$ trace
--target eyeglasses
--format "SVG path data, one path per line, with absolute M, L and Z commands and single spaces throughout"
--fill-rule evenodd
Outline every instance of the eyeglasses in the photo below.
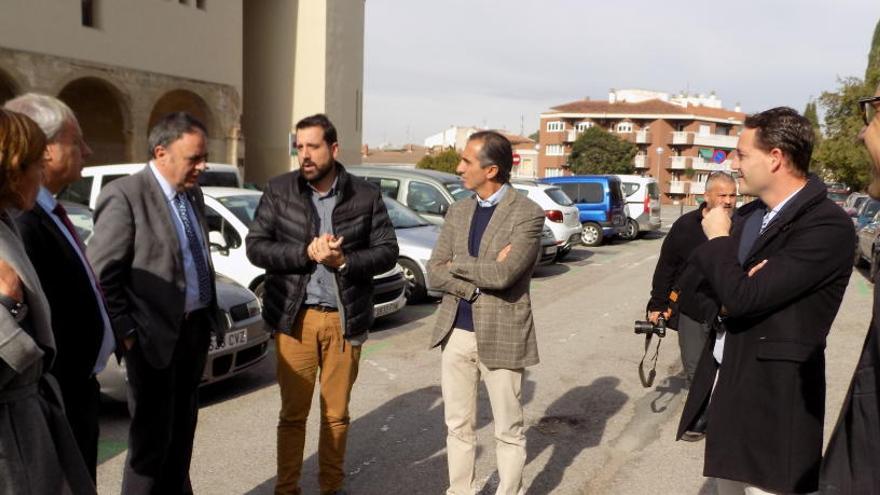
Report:
M 859 98 L 858 103 L 865 125 L 870 125 L 870 123 L 878 112 L 877 104 L 880 104 L 880 96 L 875 96 L 871 97 Z

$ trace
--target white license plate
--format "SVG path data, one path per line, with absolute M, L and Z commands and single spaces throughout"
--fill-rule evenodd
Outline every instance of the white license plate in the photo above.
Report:
M 223 344 L 217 347 L 216 338 L 213 334 L 211 340 L 209 346 L 209 353 L 223 350 L 228 348 L 241 346 L 247 343 L 247 329 L 239 329 L 241 330 L 230 331 L 225 334 L 225 338 Z
M 404 298 L 402 303 L 388 304 L 380 307 L 375 310 L 375 317 L 381 317 L 395 312 L 400 309 L 405 302 Z
M 556 251 L 556 247 L 554 246 L 548 246 L 543 249 L 544 255 L 553 253 Z

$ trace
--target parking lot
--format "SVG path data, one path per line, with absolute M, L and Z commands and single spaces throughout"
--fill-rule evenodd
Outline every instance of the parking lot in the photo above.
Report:
M 567 261 L 537 269 L 531 288 L 542 363 L 528 370 L 524 392 L 528 447 L 525 483 L 528 494 L 609 493 L 702 493 L 713 487 L 701 477 L 703 443 L 674 442 L 674 433 L 685 392 L 674 331 L 662 342 L 656 386 L 647 390 L 640 385 L 636 368 L 643 350 L 643 339 L 633 334 L 632 323 L 642 317 L 662 239 L 662 232 L 629 242 L 616 242 L 593 249 L 575 248 Z M 410 306 L 380 321 L 363 349 L 360 372 L 351 403 L 352 422 L 347 459 L 348 487 L 355 494 L 443 493 L 446 485 L 445 431 L 439 383 L 440 351 L 427 348 L 436 302 Z M 274 378 L 274 352 L 252 371 L 202 389 L 202 402 L 191 473 L 196 494 L 272 493 L 275 469 L 275 428 L 280 401 Z M 871 289 L 862 272 L 855 272 L 830 338 L 828 350 L 828 426 L 835 420 L 870 318 Z M 127 415 L 123 404 L 108 404 L 103 413 L 97 487 L 101 493 L 119 493 L 126 443 Z M 494 493 L 494 450 L 489 407 L 483 390 L 479 414 L 477 478 L 484 493 Z M 317 493 L 317 446 L 318 416 L 315 402 L 309 424 L 303 482 L 304 493 Z M 664 208 L 664 227 L 679 214 L 678 206 Z

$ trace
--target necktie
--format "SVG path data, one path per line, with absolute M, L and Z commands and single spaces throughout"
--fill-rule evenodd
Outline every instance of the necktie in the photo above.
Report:
M 192 257 L 196 267 L 199 291 L 199 301 L 206 305 L 210 302 L 211 296 L 211 284 L 208 267 L 205 258 L 204 250 L 202 249 L 192 223 L 190 219 L 188 202 L 182 194 L 177 194 L 174 199 L 175 206 L 178 210 L 179 216 L 182 223 Z
M 738 259 L 741 264 L 745 263 L 748 256 L 755 242 L 758 238 L 762 229 L 764 210 L 760 209 L 755 211 L 746 219 L 741 236 L 738 254 Z
M 52 211 L 60 220 L 76 243 L 82 255 L 85 252 L 84 245 L 74 226 L 68 216 L 64 207 L 60 203 L 56 203 L 55 207 Z

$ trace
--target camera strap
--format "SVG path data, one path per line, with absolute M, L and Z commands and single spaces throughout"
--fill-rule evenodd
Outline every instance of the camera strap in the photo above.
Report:
M 644 354 L 638 368 L 639 372 L 639 376 L 643 387 L 650 388 L 653 384 L 656 374 L 656 368 L 659 355 L 659 348 L 663 339 L 658 337 L 657 343 L 653 357 L 648 361 L 651 361 L 651 367 L 646 376 L 645 371 L 645 363 L 649 353 L 651 341 L 654 334 L 648 333 L 645 337 L 645 349 Z

